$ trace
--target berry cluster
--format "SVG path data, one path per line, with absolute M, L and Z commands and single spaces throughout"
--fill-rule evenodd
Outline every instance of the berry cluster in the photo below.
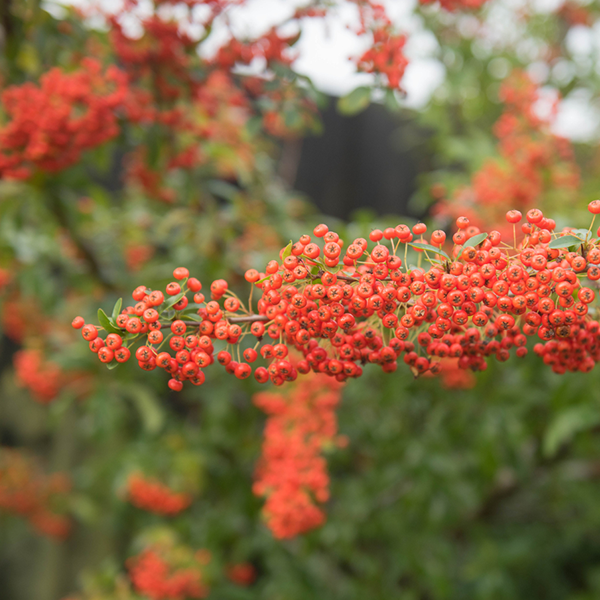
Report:
M 145 478 L 141 473 L 133 473 L 128 477 L 127 488 L 127 493 L 129 501 L 136 507 L 156 514 L 172 516 L 184 510 L 190 506 L 192 499 L 190 495 L 186 493 L 179 493 L 172 491 L 169 487 L 154 479 Z
M 439 0 L 439 2 L 442 8 L 449 11 L 466 10 L 475 10 L 480 8 L 489 0 Z M 438 0 L 419 0 L 420 3 L 424 5 L 436 3 Z
M 256 571 L 252 564 L 244 562 L 246 563 L 239 563 L 228 565 L 226 569 L 226 575 L 233 583 L 244 587 L 249 586 L 256 580 Z
M 163 368 L 172 375 L 168 386 L 179 391 L 186 380 L 198 386 L 204 382 L 204 369 L 216 361 L 241 380 L 253 375 L 258 382 L 280 385 L 312 371 L 324 373 L 340 381 L 360 376 L 365 363 L 379 364 L 385 373 L 395 371 L 400 357 L 416 375 L 441 372 L 441 359 L 455 358 L 460 369 L 486 370 L 488 356 L 507 361 L 512 348 L 519 358 L 527 354 L 527 337 L 537 335 L 543 344 L 555 339 L 578 345 L 583 361 L 551 362 L 554 370 L 571 369 L 588 370 L 596 361 L 596 322 L 590 319 L 588 307 L 596 297 L 592 288 L 581 284 L 585 276 L 592 282 L 600 279 L 600 245 L 589 229 L 554 232 L 555 222 L 532 208 L 520 228 L 525 237 L 517 248 L 516 227 L 523 217 L 518 210 L 509 211 L 505 217 L 514 230 L 514 245 L 506 245 L 500 232 L 481 233 L 466 217 L 459 217 L 450 256 L 442 248 L 447 235 L 441 230 L 432 232 L 429 245 L 423 237 L 427 229 L 424 223 L 372 231 L 369 238 L 376 244 L 371 249 L 366 239 L 356 239 L 346 247 L 338 234 L 319 224 L 313 235 L 323 240 L 322 248 L 307 234 L 281 251 L 280 261 L 270 261 L 263 274 L 253 269 L 246 271 L 246 280 L 262 291 L 254 314 L 250 296 L 247 308 L 222 279 L 211 283 L 209 302 L 201 291 L 203 285 L 184 268 L 174 270 L 175 280 L 167 285 L 165 293 L 139 286 L 132 295 L 137 304 L 118 312 L 119 305 L 114 308 L 112 320 L 102 313 L 106 339 L 95 325 L 86 325 L 80 316 L 73 323 L 103 363 L 124 362 L 130 358 L 132 344 L 142 336 L 146 343 L 134 351 L 141 369 Z M 419 256 L 417 267 L 405 268 L 409 247 Z M 291 347 L 304 356 L 294 364 L 288 355 Z M 594 215 L 600 211 L 600 201 L 593 201 L 589 208 Z M 427 270 L 420 265 L 424 256 L 429 265 Z M 579 345 L 582 327 L 588 332 Z M 189 304 L 188 293 L 193 294 L 193 309 Z M 256 367 L 260 357 L 268 363 Z
M 70 491 L 70 483 L 64 474 L 58 473 L 47 476 L 41 473 L 32 460 L 15 450 L 2 448 L 0 452 L 0 510 L 26 518 L 31 525 L 41 534 L 60 539 L 64 539 L 68 534 L 71 527 L 69 519 L 56 509 L 64 502 L 65 495 Z
M 0 293 L 9 285 L 12 280 L 12 274 L 11 270 L 4 268 L 0 267 Z
M 406 43 L 406 36 L 402 35 L 395 35 L 391 34 L 388 28 L 381 28 L 373 31 L 373 46 L 366 51 L 360 58 L 357 63 L 357 69 L 363 72 L 380 74 L 385 76 L 387 80 L 387 86 L 391 89 L 396 89 L 400 87 L 400 83 L 404 75 L 405 70 L 408 65 L 408 61 L 403 53 L 403 49 Z
M 210 592 L 205 582 L 203 572 L 206 565 L 206 552 L 199 551 L 194 556 L 187 556 L 185 552 L 176 552 L 179 549 L 157 544 L 144 550 L 127 561 L 129 576 L 135 590 L 153 600 L 187 600 L 205 598 Z
M 4 109 L 11 119 L 0 131 L 0 177 L 16 179 L 28 179 L 36 169 L 52 172 L 60 170 L 77 162 L 83 151 L 95 147 L 116 136 L 119 131 L 115 110 L 125 102 L 128 90 L 126 75 L 114 66 L 109 67 L 103 74 L 101 65 L 96 59 L 84 58 L 81 64 L 81 69 L 72 73 L 65 73 L 59 68 L 52 69 L 42 76 L 39 87 L 32 83 L 7 88 L 2 94 L 1 99 Z
M 398 89 L 408 63 L 403 51 L 407 39 L 405 35 L 397 34 L 384 6 L 371 0 L 361 1 L 356 1 L 358 6 L 360 25 L 357 33 L 362 34 L 370 32 L 373 40 L 371 45 L 356 62 L 358 71 L 377 74 L 383 76 L 384 80 L 383 85 L 391 89 Z
M 575 26 L 579 25 L 588 27 L 594 24 L 594 16 L 588 7 L 573 0 L 567 0 L 555 9 L 555 13 L 566 22 L 567 26 Z
M 35 400 L 43 404 L 48 404 L 56 397 L 66 380 L 65 376 L 58 365 L 45 359 L 41 351 L 37 350 L 21 350 L 14 355 L 13 360 L 17 382 L 23 387 L 29 389 Z
M 269 416 L 264 431 L 262 455 L 257 467 L 253 490 L 255 494 L 267 498 L 263 511 L 268 526 L 276 538 L 290 538 L 319 526 L 324 522 L 325 516 L 319 505 L 329 499 L 329 481 L 326 462 L 322 455 L 324 448 L 340 441 L 337 437 L 337 423 L 335 411 L 341 396 L 341 386 L 335 380 L 317 374 L 306 378 L 302 385 L 293 386 L 284 392 L 262 392 L 254 396 L 253 402 Z
M 485 225 L 497 227 L 505 234 L 502 224 L 504 213 L 509 206 L 525 212 L 537 204 L 543 198 L 550 202 L 563 202 L 573 198 L 579 184 L 579 172 L 570 142 L 552 132 L 551 127 L 557 113 L 551 110 L 549 116 L 541 118 L 535 110 L 539 97 L 539 89 L 525 72 L 515 71 L 503 83 L 500 90 L 500 99 L 504 104 L 504 112 L 494 126 L 494 132 L 499 141 L 498 148 L 499 156 L 487 159 L 481 168 L 472 178 L 471 186 L 458 189 L 450 200 L 442 201 L 435 206 L 437 216 L 455 218 L 461 215 L 467 215 L 472 223 L 479 226 Z

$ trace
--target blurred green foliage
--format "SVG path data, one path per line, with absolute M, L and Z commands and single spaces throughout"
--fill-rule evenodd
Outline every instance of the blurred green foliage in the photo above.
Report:
M 323 218 L 277 177 L 277 146 L 265 137 L 260 119 L 247 121 L 244 132 L 255 151 L 250 169 L 240 168 L 233 177 L 221 177 L 217 171 L 172 174 L 178 202 L 164 205 L 122 182 L 124 155 L 140 143 L 155 142 L 158 162 L 164 160 L 161 133 L 124 127 L 120 138 L 87 154 L 80 163 L 59 174 L 36 177 L 26 182 L 0 181 L 0 263 L 13 277 L 1 300 L 5 334 L 20 311 L 20 336 L 3 335 L 0 351 L 0 442 L 34 453 L 47 471 L 67 471 L 74 482 L 67 507 L 75 522 L 73 534 L 63 543 L 42 539 L 23 520 L 0 514 L 0 589 L 3 600 L 56 600 L 78 589 L 95 590 L 91 598 L 117 600 L 113 589 L 127 558 L 142 546 L 141 539 L 167 529 L 191 548 L 209 548 L 214 558 L 208 574 L 212 597 L 227 600 L 381 599 L 424 600 L 590 600 L 600 597 L 600 374 L 554 376 L 536 357 L 489 367 L 469 390 L 446 390 L 437 379 L 415 379 L 403 368 L 388 376 L 367 368 L 364 377 L 345 386 L 338 429 L 350 439 L 349 447 L 328 452 L 332 490 L 327 523 L 319 530 L 290 541 L 276 541 L 260 519 L 261 501 L 252 494 L 253 470 L 260 452 L 264 416 L 250 402 L 259 385 L 238 381 L 215 369 L 202 387 L 168 392 L 163 372 L 144 373 L 131 364 L 108 373 L 67 325 L 76 313 L 93 320 L 98 306 L 108 312 L 139 283 L 156 289 L 169 281 L 174 267 L 186 264 L 202 281 L 225 276 L 241 289 L 246 267 L 261 268 L 289 241 L 308 231 Z M 491 130 L 501 111 L 497 96 L 498 84 L 510 67 L 524 67 L 528 61 L 510 36 L 489 49 L 464 32 L 467 15 L 450 15 L 436 9 L 419 11 L 420 19 L 436 36 L 447 79 L 427 107 L 413 117 L 432 133 L 426 140 L 434 159 L 434 170 L 424 175 L 414 203 L 432 204 L 431 185 L 441 181 L 451 190 L 463 184 L 496 148 Z M 91 31 L 71 8 L 58 20 L 32 0 L 12 2 L 3 15 L 1 85 L 35 81 L 54 64 L 72 70 L 92 41 L 106 45 L 106 31 Z M 16 382 L 11 358 L 20 346 L 43 349 L 66 372 L 85 372 L 84 383 L 68 382 L 50 406 L 40 406 Z M 137 510 L 124 500 L 127 475 L 138 468 L 194 492 L 192 508 L 169 520 Z M 565 41 L 571 27 L 560 14 L 532 14 L 520 34 L 535 45 L 556 48 L 557 59 L 578 62 Z M 585 205 L 598 193 L 597 147 L 595 142 L 575 147 L 582 172 L 581 203 L 555 207 L 557 220 L 585 221 Z M 597 59 L 565 81 L 551 75 L 547 81 L 565 95 L 583 86 L 597 99 L 599 80 Z M 365 212 L 335 227 L 347 238 L 366 236 L 371 228 L 398 223 L 399 216 L 378 217 Z M 227 564 L 250 561 L 259 576 L 249 588 L 238 587 L 221 575 Z M 368 104 L 370 89 L 360 88 L 340 102 L 340 110 L 352 113 Z M 291 130 L 304 120 L 293 101 L 283 116 Z M 234 161 L 236 148 L 212 147 L 217 161 Z M 146 248 L 149 256 L 132 266 L 131 251 Z M 598 5 L 593 1 L 586 8 L 597 29 Z M 491 1 L 490 20 L 504 3 Z M 320 98 L 303 79 L 308 97 Z

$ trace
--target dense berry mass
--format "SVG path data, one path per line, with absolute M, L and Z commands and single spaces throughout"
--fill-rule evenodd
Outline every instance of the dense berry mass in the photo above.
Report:
M 515 230 L 512 245 L 506 244 L 498 231 L 483 233 L 464 217 L 458 217 L 453 247 L 444 252 L 445 232 L 435 230 L 427 244 L 427 226 L 421 222 L 411 229 L 403 224 L 370 234 L 371 244 L 361 237 L 348 244 L 325 225 L 316 226 L 312 236 L 305 235 L 281 251 L 279 261 L 271 260 L 262 274 L 250 268 L 245 279 L 261 291 L 255 313 L 251 297 L 245 305 L 222 279 L 210 284 L 210 301 L 199 292 L 203 285 L 180 266 L 174 273 L 175 281 L 168 284 L 164 293 L 139 286 L 132 294 L 136 303 L 105 323 L 112 331 L 103 339 L 101 328 L 76 322 L 84 338 L 103 363 L 126 362 L 133 354 L 143 370 L 163 369 L 170 374 L 169 387 L 178 392 L 186 381 L 199 386 L 205 381 L 204 369 L 216 361 L 240 380 L 253 375 L 258 382 L 279 385 L 310 372 L 323 373 L 341 382 L 360 375 L 367 362 L 377 364 L 386 372 L 395 371 L 399 360 L 407 364 L 414 375 L 440 373 L 446 359 L 454 359 L 459 369 L 485 370 L 489 356 L 505 362 L 513 351 L 519 358 L 527 354 L 527 337 L 538 337 L 534 350 L 556 372 L 590 370 L 600 357 L 600 326 L 588 308 L 595 298 L 594 288 L 600 276 L 600 247 L 590 228 L 556 233 L 554 221 L 545 217 L 539 209 L 531 209 L 520 227 L 523 237 L 517 245 L 516 228 L 523 219 L 520 211 L 510 210 L 505 217 Z M 415 255 L 419 266 L 406 268 L 408 251 Z M 597 201 L 588 207 L 596 219 Z M 146 342 L 132 352 L 139 341 Z

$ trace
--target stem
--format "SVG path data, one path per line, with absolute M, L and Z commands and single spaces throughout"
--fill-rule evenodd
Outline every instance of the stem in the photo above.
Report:
M 236 317 L 227 318 L 226 320 L 231 324 L 247 323 L 260 322 L 266 322 L 270 320 L 268 316 L 264 315 L 255 314 L 251 314 L 246 316 Z M 201 322 L 195 321 L 182 321 L 185 325 L 194 327 L 195 326 L 199 326 Z M 161 329 L 168 329 L 172 326 L 170 322 L 161 324 Z

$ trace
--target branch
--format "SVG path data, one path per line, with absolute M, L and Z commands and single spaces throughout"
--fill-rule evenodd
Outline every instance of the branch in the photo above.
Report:
M 250 323 L 259 322 L 267 322 L 271 320 L 267 315 L 252 314 L 245 316 L 237 317 L 233 317 L 226 319 L 230 324 Z M 195 321 L 182 321 L 187 326 L 198 326 L 202 323 Z M 168 329 L 171 327 L 171 323 L 162 323 L 160 329 Z

